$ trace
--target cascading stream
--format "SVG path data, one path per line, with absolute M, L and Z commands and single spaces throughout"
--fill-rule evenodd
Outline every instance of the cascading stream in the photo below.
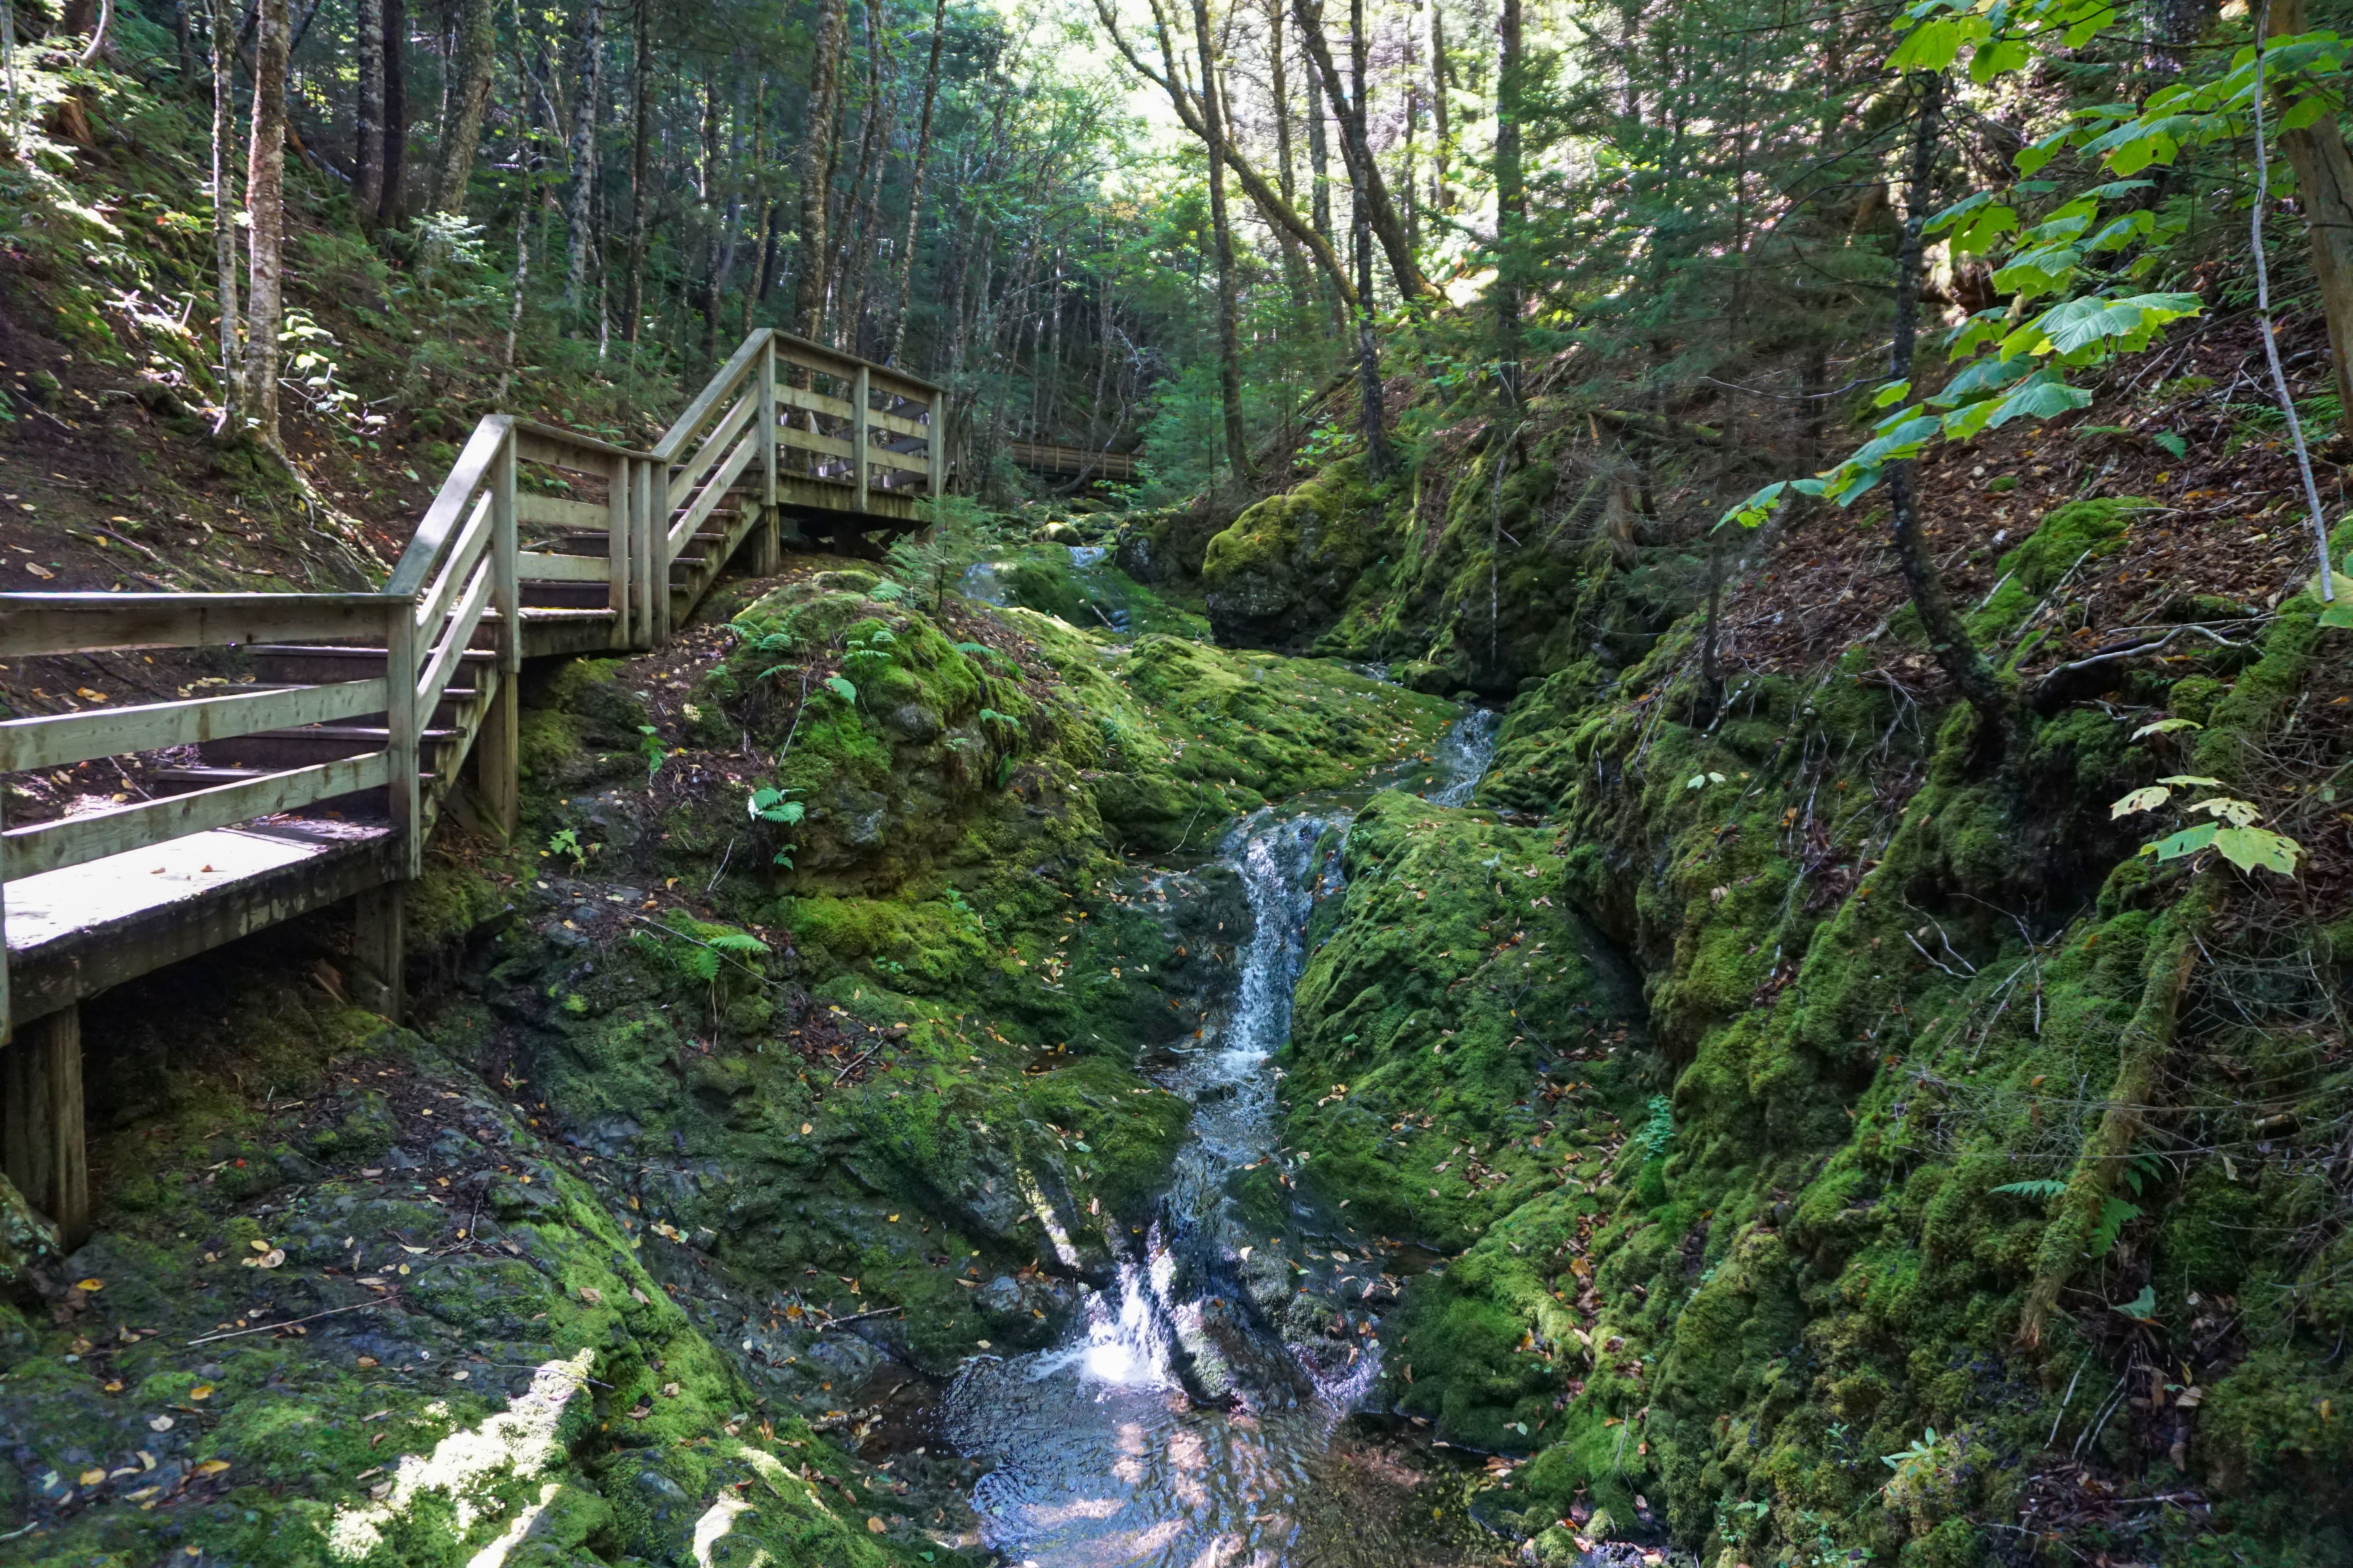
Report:
M 1113 1288 L 1090 1294 L 1075 1327 L 1052 1351 L 971 1365 L 947 1394 L 944 1432 L 963 1452 L 995 1464 L 974 1491 L 987 1542 L 1014 1563 L 1050 1568 L 1123 1564 L 1269 1568 L 1312 1563 L 1388 1568 L 1401 1558 L 1339 1487 L 1320 1483 L 1336 1427 L 1374 1380 L 1380 1352 L 1372 1340 L 1325 1369 L 1298 1355 L 1250 1299 L 1240 1265 L 1265 1238 L 1244 1232 L 1226 1189 L 1232 1172 L 1278 1155 L 1273 1056 L 1288 1039 L 1307 922 L 1317 896 L 1339 886 L 1336 846 L 1363 795 L 1268 806 L 1229 833 L 1218 858 L 1240 876 L 1254 921 L 1225 1026 L 1189 1056 L 1172 1084 L 1194 1104 L 1188 1131 L 1156 1218 Z M 1493 754 L 1497 716 L 1475 710 L 1449 731 L 1433 769 L 1420 764 L 1399 779 L 1441 805 L 1464 803 Z

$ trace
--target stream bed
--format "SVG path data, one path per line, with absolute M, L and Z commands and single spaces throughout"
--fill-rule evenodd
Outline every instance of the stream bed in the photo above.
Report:
M 1163 1080 L 1192 1103 L 1188 1132 L 1155 1218 L 1121 1262 L 1116 1285 L 1088 1293 L 1061 1341 L 1046 1351 L 971 1363 L 946 1391 L 936 1421 L 940 1436 L 987 1470 L 972 1491 L 986 1545 L 1021 1568 L 1162 1565 L 1177 1568 L 1303 1568 L 1310 1563 L 1385 1568 L 1433 1559 L 1397 1537 L 1398 1508 L 1416 1477 L 1380 1439 L 1351 1437 L 1343 1423 L 1377 1376 L 1381 1351 L 1373 1318 L 1394 1296 L 1396 1276 L 1426 1259 L 1293 1200 L 1281 1236 L 1248 1228 L 1227 1187 L 1235 1172 L 1283 1156 L 1278 1147 L 1275 1053 L 1286 1042 L 1314 902 L 1339 887 L 1338 845 L 1369 790 L 1303 797 L 1260 810 L 1228 833 L 1215 858 L 1239 877 L 1253 919 L 1231 997 Z M 1378 782 L 1450 805 L 1466 801 L 1493 752 L 1497 715 L 1473 710 L 1451 729 L 1432 761 L 1403 763 Z M 1352 1300 L 1348 1331 L 1305 1324 L 1294 1302 Z

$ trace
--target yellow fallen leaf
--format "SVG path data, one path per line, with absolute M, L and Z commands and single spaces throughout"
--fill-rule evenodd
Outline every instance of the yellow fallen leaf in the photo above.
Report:
M 231 1468 L 229 1462 L 218 1459 L 207 1459 L 195 1467 L 197 1473 L 207 1476 L 216 1475 L 225 1472 Z
M 93 1292 L 103 1289 L 103 1282 L 100 1278 L 92 1277 L 79 1280 L 73 1288 L 80 1290 Z
M 812 1132 L 813 1129 L 813 1124 L 805 1121 L 800 1128 L 801 1134 L 807 1135 Z
M 879 1534 L 884 1532 L 886 1527 L 882 1520 L 878 1517 L 870 1516 L 866 1522 L 870 1531 Z
M 78 1479 L 79 1484 L 86 1487 L 97 1486 L 103 1483 L 107 1478 L 107 1471 L 101 1468 L 94 1468 L 81 1472 Z
M 897 1223 L 901 1216 L 895 1213 L 887 1216 L 889 1223 Z
M 195 1385 L 189 1390 L 188 1397 L 193 1402 L 199 1402 L 209 1398 L 215 1391 L 215 1384 L 204 1383 Z
M 271 1244 L 266 1240 L 257 1239 L 249 1243 L 250 1249 L 258 1253 L 266 1253 L 271 1249 Z

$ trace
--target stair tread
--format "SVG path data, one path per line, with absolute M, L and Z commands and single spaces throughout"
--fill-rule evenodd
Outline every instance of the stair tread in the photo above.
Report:
M 237 740 L 266 739 L 269 740 L 300 739 L 371 740 L 388 737 L 389 730 L 383 726 L 320 725 L 271 730 L 243 736 L 225 738 L 220 743 L 232 743 Z M 428 728 L 421 731 L 420 739 L 428 742 L 456 740 L 461 731 L 446 728 Z

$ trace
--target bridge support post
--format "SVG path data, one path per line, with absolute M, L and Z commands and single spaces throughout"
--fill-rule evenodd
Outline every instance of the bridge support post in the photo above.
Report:
M 56 1221 L 69 1249 L 88 1236 L 90 1209 L 88 1177 L 79 1006 L 70 1005 L 18 1028 L 12 1045 L 0 1051 L 0 1151 L 7 1175 L 32 1207 Z
M 501 673 L 474 744 L 477 791 L 487 815 L 504 837 L 511 840 L 519 826 L 519 676 Z
M 402 1019 L 405 960 L 405 883 L 387 882 L 359 893 L 353 898 L 353 956 L 361 973 L 353 978 L 354 999 L 396 1024 Z

